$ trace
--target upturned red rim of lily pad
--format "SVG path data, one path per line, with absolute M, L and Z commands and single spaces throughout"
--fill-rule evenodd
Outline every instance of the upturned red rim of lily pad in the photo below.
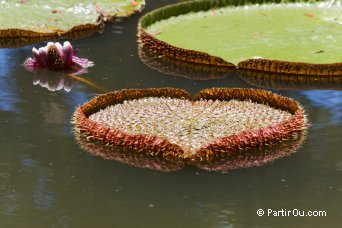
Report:
M 218 88 L 201 90 L 193 97 L 187 92 L 181 89 L 165 88 L 160 88 L 156 89 L 125 89 L 104 94 L 96 97 L 77 108 L 74 114 L 75 131 L 88 137 L 97 139 L 105 144 L 116 146 L 120 146 L 153 156 L 159 155 L 175 159 L 188 160 L 202 160 L 235 152 L 241 150 L 276 143 L 296 134 L 301 131 L 307 128 L 307 120 L 303 109 L 297 101 L 266 91 L 253 89 L 235 88 Z M 172 143 L 167 139 L 156 135 L 136 134 L 131 134 L 115 128 L 107 126 L 89 118 L 92 114 L 99 112 L 107 107 L 142 98 L 170 98 L 181 99 L 194 103 L 205 100 L 218 101 L 229 101 L 233 100 L 242 101 L 247 101 L 268 106 L 272 108 L 284 111 L 290 113 L 290 117 L 283 121 L 274 125 L 237 133 L 225 137 L 221 137 L 206 143 L 191 153 L 190 154 L 179 145 Z

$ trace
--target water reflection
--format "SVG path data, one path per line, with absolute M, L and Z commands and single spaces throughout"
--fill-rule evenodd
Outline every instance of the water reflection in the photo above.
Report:
M 31 216 L 35 214 L 34 211 L 38 210 L 44 213 L 44 211 L 49 212 L 55 204 L 56 196 L 54 192 L 55 182 L 51 177 L 51 171 L 45 167 L 38 161 L 27 156 L 17 159 L 10 158 L 0 164 L 0 170 L 4 171 L 9 175 L 6 177 L 0 175 L 0 217 L 5 215 L 0 222 L 0 227 L 3 222 L 8 225 L 5 227 L 21 227 L 26 226 L 29 221 L 24 219 L 24 217 L 18 217 L 22 219 L 14 221 L 13 217 L 28 211 Z
M 302 145 L 306 136 L 306 131 L 303 131 L 281 142 L 259 148 L 255 148 L 236 152 L 229 154 L 224 154 L 220 157 L 216 157 L 208 161 L 204 162 L 191 160 L 192 161 L 174 160 L 173 159 L 156 156 L 146 155 L 134 150 L 126 150 L 120 147 L 107 146 L 102 143 L 92 139 L 90 139 L 78 133 L 75 133 L 77 142 L 83 150 L 96 156 L 111 160 L 115 160 L 135 167 L 144 168 L 167 172 L 180 170 L 186 165 L 196 166 L 207 171 L 214 171 L 227 172 L 232 170 L 257 166 L 261 166 L 294 153 L 297 152 Z
M 36 71 L 35 70 L 33 77 L 33 85 L 38 85 L 49 90 L 50 91 L 56 91 L 63 90 L 66 92 L 70 92 L 74 85 L 74 80 L 68 73 L 62 72 L 54 72 L 47 69 L 40 69 Z
M 243 168 L 247 168 L 257 166 L 262 166 L 266 164 L 276 160 L 290 155 L 298 151 L 298 150 L 302 145 L 305 139 L 306 135 L 306 131 L 302 131 L 296 135 L 278 143 L 262 147 L 263 148 L 254 148 L 246 150 L 240 151 L 236 153 L 229 154 L 213 160 L 208 163 L 202 163 L 195 165 L 200 168 L 209 171 L 221 171 L 226 172 L 232 170 Z
M 3 111 L 7 111 L 16 112 L 17 110 L 15 106 L 16 106 L 16 104 L 20 102 L 20 100 L 17 96 L 17 90 L 16 86 L 13 82 L 13 79 L 8 76 L 12 74 L 13 70 L 14 72 L 14 67 L 17 63 L 15 60 L 15 55 L 16 57 L 18 51 L 14 52 L 8 49 L 2 49 L 4 50 L 0 50 L 0 81 L 1 79 L 0 87 L 0 110 Z
M 321 126 L 324 121 L 330 119 L 329 124 L 333 124 L 342 123 L 342 91 L 301 91 L 300 94 L 305 97 L 310 101 L 311 106 L 316 107 L 322 108 L 325 110 L 329 110 L 331 117 L 325 116 L 324 120 L 321 121 Z
M 166 160 L 165 158 L 157 156 L 153 157 L 134 151 L 126 150 L 123 148 L 111 146 L 106 146 L 99 142 L 92 139 L 88 139 L 87 137 L 82 135 L 78 133 L 75 133 L 77 142 L 82 149 L 94 155 L 99 156 L 105 159 L 114 160 L 124 163 L 128 164 L 135 167 L 144 168 L 161 171 L 167 172 L 179 170 L 183 168 L 184 166 L 183 162 L 178 161 Z
M 33 80 L 33 85 L 38 85 L 49 90 L 53 92 L 58 91 L 64 90 L 66 92 L 70 92 L 74 86 L 75 82 L 76 81 L 77 81 L 90 87 L 94 89 L 99 92 L 103 93 L 108 91 L 107 89 L 86 78 L 83 76 L 76 75 L 71 72 L 59 71 L 53 71 L 46 69 L 39 69 L 34 71 Z
M 231 68 L 227 67 L 222 67 L 208 66 L 201 64 L 191 63 L 171 58 L 164 56 L 160 56 L 148 49 L 143 47 L 139 47 L 138 53 L 140 58 L 142 62 L 151 68 L 160 72 L 164 74 L 190 79 L 197 80 L 208 80 L 221 79 L 233 74 L 235 75 L 236 71 Z
M 258 71 L 243 70 L 239 70 L 239 74 L 241 78 L 251 85 L 261 88 L 270 89 L 295 90 L 342 90 L 342 76 L 303 76 L 283 74 L 277 74 Z

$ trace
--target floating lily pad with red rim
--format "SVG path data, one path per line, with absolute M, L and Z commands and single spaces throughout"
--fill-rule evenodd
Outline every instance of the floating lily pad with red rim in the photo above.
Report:
M 171 5 L 155 10 L 141 18 L 139 25 L 139 34 L 141 44 L 160 54 L 185 61 L 218 66 L 232 66 L 236 65 L 241 69 L 246 69 L 276 73 L 304 75 L 342 75 L 342 23 L 342 7 L 337 4 L 333 4 L 314 2 L 306 3 L 302 1 L 295 3 L 287 3 L 293 1 L 281 1 L 281 3 L 274 3 L 277 1 L 256 1 L 250 0 L 242 1 L 220 0 L 201 0 Z M 264 5 L 259 5 L 255 3 L 269 3 Z
M 24 45 L 42 40 L 48 37 L 77 37 L 91 34 L 102 28 L 104 21 L 110 21 L 117 17 L 126 17 L 141 10 L 144 6 L 145 0 L 103 0 L 99 1 L 85 0 L 80 1 L 72 0 L 49 1 L 37 0 L 20 1 L 12 0 L 4 0 L 0 2 L 0 46 L 5 47 L 18 46 L 22 43 Z
M 75 111 L 74 118 L 77 131 L 90 137 L 96 138 L 106 144 L 128 148 L 144 153 L 184 160 L 202 160 L 244 149 L 257 147 L 278 142 L 305 129 L 307 126 L 303 108 L 294 100 L 265 91 L 250 89 L 233 89 L 223 88 L 202 90 L 192 98 L 190 94 L 183 90 L 168 88 L 162 89 L 133 89 L 117 91 L 99 96 L 81 106 Z

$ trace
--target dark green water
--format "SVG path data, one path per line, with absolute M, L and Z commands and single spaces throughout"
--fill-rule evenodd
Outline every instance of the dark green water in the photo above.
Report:
M 28 72 L 20 65 L 31 53 L 31 47 L 13 49 L 0 49 L 0 227 L 218 227 L 340 227 L 342 215 L 342 140 L 342 92 L 331 90 L 271 90 L 277 93 L 296 99 L 304 106 L 311 125 L 303 147 L 294 154 L 264 166 L 237 170 L 226 173 L 208 172 L 189 166 L 183 170 L 167 173 L 133 167 L 116 161 L 110 161 L 90 155 L 81 149 L 75 141 L 70 120 L 75 108 L 102 91 L 74 79 L 72 90 L 68 93 L 62 90 L 53 92 L 33 83 L 33 73 Z M 91 68 L 89 74 L 83 76 L 109 91 L 125 88 L 173 87 L 185 89 L 193 93 L 205 88 L 218 87 L 253 87 L 236 75 L 232 75 L 224 79 L 196 81 L 166 74 L 154 70 L 145 65 L 138 57 L 136 30 L 138 18 L 142 15 L 136 15 L 131 18 L 106 27 L 104 33 L 87 38 L 73 41 L 73 45 L 80 49 L 79 56 L 86 57 L 95 62 L 95 67 Z M 326 210 L 327 217 L 281 217 L 257 216 L 256 212 L 258 208 L 278 210 L 284 209 L 315 210 Z M 173 1 L 149 1 L 144 13 Z

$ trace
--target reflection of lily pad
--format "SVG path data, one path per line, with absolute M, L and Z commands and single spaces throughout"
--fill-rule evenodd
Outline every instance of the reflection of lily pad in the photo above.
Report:
M 145 0 L 138 0 L 134 1 L 126 0 L 111 0 L 93 1 L 89 0 L 77 1 L 69 1 L 64 0 L 58 1 L 45 1 L 41 0 L 27 1 L 5 0 L 0 2 L 0 38 L 17 37 L 35 37 L 68 36 L 73 34 L 78 31 L 85 30 L 97 30 L 102 27 L 104 21 L 111 20 L 115 17 L 127 16 L 141 9 Z
M 142 17 L 140 24 L 140 39 L 143 45 L 147 46 L 159 53 L 185 61 L 199 62 L 203 64 L 226 65 L 230 62 L 237 64 L 242 61 L 238 66 L 242 68 L 247 68 L 265 71 L 297 74 L 324 75 L 335 75 L 342 74 L 341 54 L 342 50 L 342 7 L 336 6 L 327 7 L 324 3 L 310 4 L 299 3 L 293 4 L 252 5 L 233 7 L 234 4 L 240 5 L 256 2 L 252 0 L 239 2 L 225 0 L 215 1 L 199 1 L 177 4 L 158 9 Z M 280 60 L 278 61 L 268 61 L 267 59 Z M 245 61 L 251 58 L 251 62 Z
M 81 134 L 76 133 L 76 140 L 82 149 L 96 156 L 99 156 L 105 159 L 118 161 L 122 163 L 125 163 L 135 167 L 144 168 L 166 172 L 175 171 L 182 169 L 184 165 L 182 161 L 168 160 L 161 156 L 154 156 L 152 157 L 142 153 L 138 153 L 135 151 L 129 150 L 119 147 L 104 145 L 96 140 L 89 138 Z
M 317 76 L 313 75 L 308 77 L 306 76 L 302 76 L 286 74 L 279 74 L 257 71 L 244 70 L 240 70 L 239 73 L 240 77 L 248 83 L 254 86 L 261 88 L 272 89 L 301 90 L 342 90 L 342 78 L 338 76 Z
M 151 68 L 156 70 L 162 73 L 170 75 L 174 75 L 185 78 L 196 80 L 208 80 L 225 78 L 229 75 L 236 73 L 236 70 L 229 67 L 210 66 L 196 63 L 186 62 L 165 56 L 159 56 L 154 53 L 148 49 L 143 47 L 139 47 L 139 56 L 143 63 L 144 63 Z
M 182 90 L 166 88 L 166 89 L 123 90 L 102 95 L 93 99 L 76 110 L 75 115 L 76 129 L 82 133 L 98 139 L 108 144 L 134 149 L 152 155 L 161 154 L 162 156 L 183 159 L 204 159 L 232 152 L 238 150 L 278 142 L 300 131 L 306 127 L 306 121 L 303 110 L 297 102 L 265 91 L 249 89 L 216 89 L 202 90 L 192 99 L 189 93 Z
M 274 161 L 290 155 L 298 151 L 302 145 L 305 139 L 306 135 L 306 130 L 301 132 L 288 138 L 282 143 L 278 143 L 262 147 L 263 148 L 253 148 L 229 154 L 223 158 L 217 158 L 210 161 L 206 161 L 196 165 L 200 168 L 209 171 L 222 171 L 226 172 L 232 170 L 243 168 L 246 168 L 258 166 L 262 166 Z
M 191 160 L 187 160 L 183 161 L 175 159 L 166 159 L 161 156 L 151 156 L 132 150 L 127 150 L 121 147 L 118 147 L 105 145 L 98 141 L 87 137 L 76 132 L 76 140 L 82 149 L 96 156 L 99 156 L 105 159 L 118 161 L 135 167 L 144 168 L 166 172 L 176 171 L 181 169 L 186 165 L 196 166 L 197 167 L 209 171 L 218 171 L 225 172 L 236 169 L 252 167 L 257 166 L 261 166 L 286 156 L 288 156 L 296 152 L 301 146 L 305 138 L 306 132 L 304 131 L 287 138 L 285 142 L 270 145 L 259 148 L 253 148 L 228 154 L 205 161 Z

